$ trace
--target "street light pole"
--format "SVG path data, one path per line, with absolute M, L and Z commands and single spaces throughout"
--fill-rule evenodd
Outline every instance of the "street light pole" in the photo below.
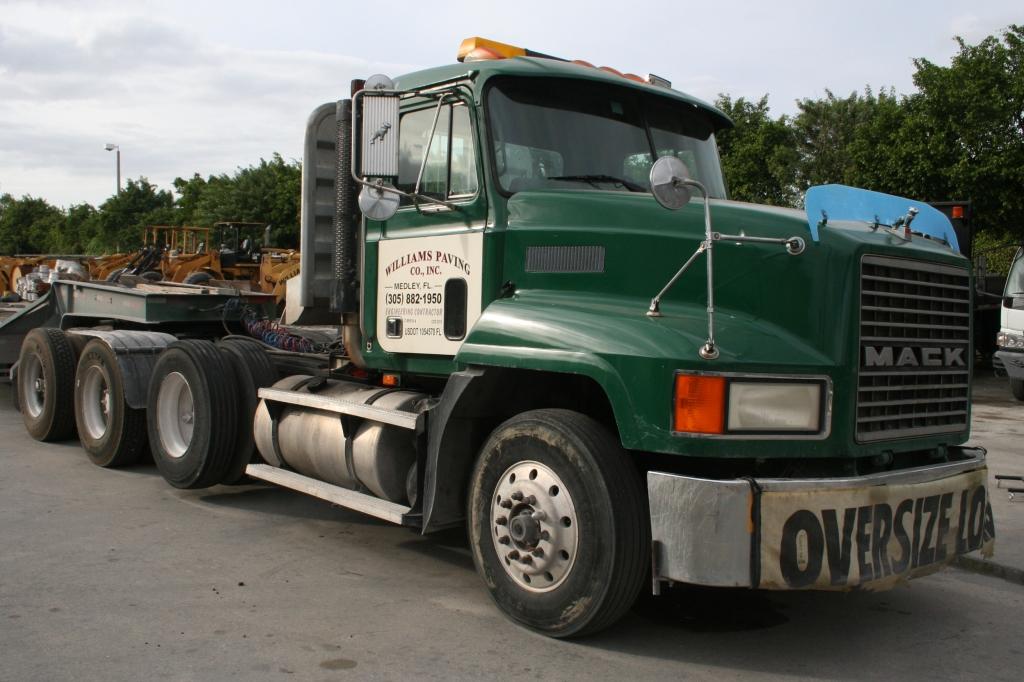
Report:
M 106 151 L 116 151 L 116 167 L 117 189 L 117 194 L 121 194 L 121 158 L 119 145 L 108 143 L 104 146 Z

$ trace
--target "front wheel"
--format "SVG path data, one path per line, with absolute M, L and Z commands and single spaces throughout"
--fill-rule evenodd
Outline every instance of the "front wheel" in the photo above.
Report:
M 640 477 L 613 435 L 591 418 L 568 410 L 546 409 L 527 412 L 506 421 L 495 430 L 481 452 L 472 477 L 468 505 L 469 530 L 475 564 L 497 605 L 517 622 L 549 636 L 570 637 L 591 634 L 611 625 L 629 610 L 642 587 L 649 564 L 649 531 Z
M 1020 379 L 1010 379 L 1010 387 L 1012 395 L 1019 401 L 1024 401 L 1024 380 Z

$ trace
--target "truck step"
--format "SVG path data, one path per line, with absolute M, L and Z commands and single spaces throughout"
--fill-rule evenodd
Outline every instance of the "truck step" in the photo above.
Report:
M 412 430 L 416 429 L 419 414 L 367 405 L 333 397 L 272 388 L 261 388 L 258 393 L 259 397 L 265 400 L 357 417 Z
M 254 478 L 266 481 L 322 499 L 337 505 L 403 526 L 404 516 L 410 512 L 411 508 L 366 494 L 331 484 L 290 471 L 263 464 L 249 464 L 246 469 L 246 474 Z

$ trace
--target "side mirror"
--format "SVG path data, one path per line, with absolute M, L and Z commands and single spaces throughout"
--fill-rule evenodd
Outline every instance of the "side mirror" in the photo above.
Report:
M 387 181 L 397 178 L 399 171 L 399 110 L 400 98 L 391 79 L 382 75 L 375 75 L 367 79 L 359 100 L 361 116 L 359 175 L 373 184 L 363 186 L 358 199 L 361 212 L 368 218 L 381 221 L 390 219 L 396 213 L 400 196 L 383 188 L 392 186 Z
M 375 75 L 366 80 L 360 100 L 362 127 L 360 137 L 361 142 L 359 175 L 363 177 L 397 177 L 399 170 L 399 96 L 394 90 L 394 83 L 384 75 Z
M 663 207 L 670 210 L 677 210 L 688 204 L 692 196 L 688 183 L 692 181 L 688 168 L 681 160 L 673 156 L 663 156 L 653 164 L 649 176 L 652 193 L 659 204 Z

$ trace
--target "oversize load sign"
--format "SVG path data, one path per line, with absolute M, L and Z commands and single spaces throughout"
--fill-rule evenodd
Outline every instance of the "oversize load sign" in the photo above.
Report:
M 981 548 L 988 555 L 994 541 L 994 526 L 986 492 L 987 469 L 982 469 L 927 483 L 805 492 L 764 492 L 761 497 L 761 587 L 771 589 L 812 589 L 883 588 L 901 579 L 930 572 L 961 554 Z

